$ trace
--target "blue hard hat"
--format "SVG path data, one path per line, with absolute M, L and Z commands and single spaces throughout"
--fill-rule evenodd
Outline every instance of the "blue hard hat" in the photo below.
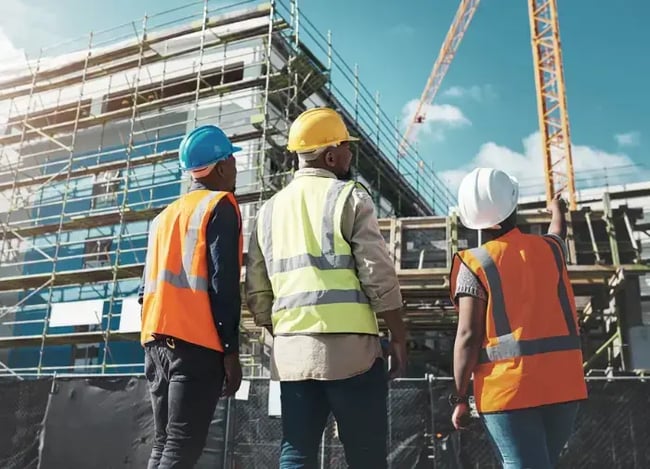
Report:
M 235 152 L 242 150 L 242 148 L 232 145 L 231 141 L 219 127 L 212 125 L 205 125 L 194 129 L 184 137 L 180 144 L 179 151 L 179 160 L 181 168 L 187 171 L 207 166 L 218 162 L 227 158 Z

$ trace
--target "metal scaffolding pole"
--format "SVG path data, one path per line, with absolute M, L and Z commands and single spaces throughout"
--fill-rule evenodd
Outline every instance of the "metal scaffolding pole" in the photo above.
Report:
M 52 262 L 51 282 L 48 291 L 46 311 L 42 329 L 42 333 L 37 370 L 38 375 L 42 371 L 45 349 L 46 338 L 48 333 L 49 323 L 51 316 L 51 308 L 54 289 L 54 281 L 57 275 L 57 263 L 60 252 L 62 231 L 68 198 L 70 193 L 70 174 L 73 166 L 72 161 L 74 157 L 74 151 L 77 135 L 77 127 L 80 117 L 85 83 L 85 74 L 87 70 L 87 65 L 92 53 L 93 37 L 92 31 L 89 35 L 88 45 L 79 93 L 77 103 L 76 112 L 68 155 L 67 169 L 63 196 L 59 218 L 58 229 L 55 236 L 54 254 Z
M 133 91 L 133 99 L 132 110 L 129 127 L 128 143 L 126 149 L 126 166 L 124 170 L 124 177 L 122 195 L 122 202 L 119 211 L 119 217 L 117 241 L 113 271 L 112 286 L 110 295 L 106 329 L 104 335 L 104 348 L 102 362 L 102 372 L 105 373 L 107 368 L 107 359 L 110 353 L 109 341 L 111 330 L 111 322 L 115 305 L 119 279 L 117 273 L 120 262 L 121 246 L 123 236 L 126 225 L 125 217 L 125 213 L 128 203 L 128 190 L 131 178 L 130 169 L 131 171 L 130 162 L 134 146 L 134 133 L 138 112 L 137 101 L 138 103 L 138 92 L 140 84 L 140 78 L 147 34 L 147 22 L 148 18 L 145 13 L 142 22 L 142 26 L 141 37 L 139 38 L 140 46 L 140 52 Z

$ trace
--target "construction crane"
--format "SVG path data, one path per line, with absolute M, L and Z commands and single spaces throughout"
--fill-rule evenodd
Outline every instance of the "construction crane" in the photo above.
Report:
M 567 193 L 570 210 L 576 210 L 575 185 L 565 87 L 556 0 L 528 0 L 531 37 L 538 110 L 539 126 L 541 134 L 544 163 L 546 197 L 548 203 L 557 193 Z M 415 141 L 418 128 L 426 119 L 425 109 L 434 101 L 443 80 L 481 0 L 461 0 L 460 4 L 423 91 L 415 113 L 409 122 L 400 144 L 400 155 L 404 156 L 407 147 Z

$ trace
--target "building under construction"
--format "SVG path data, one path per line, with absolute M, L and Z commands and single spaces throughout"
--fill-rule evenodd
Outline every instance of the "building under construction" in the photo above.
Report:
M 424 162 L 399 148 L 398 129 L 358 79 L 358 71 L 345 63 L 332 46 L 331 36 L 319 33 L 291 2 L 247 3 L 212 8 L 207 1 L 143 18 L 140 22 L 89 35 L 82 43 L 67 43 L 64 50 L 43 50 L 39 57 L 7 72 L 0 86 L 2 164 L 0 168 L 2 258 L 0 268 L 0 357 L 6 372 L 20 375 L 58 373 L 129 373 L 142 371 L 142 350 L 138 343 L 139 311 L 136 295 L 145 256 L 147 230 L 153 217 L 188 188 L 177 164 L 177 146 L 187 130 L 209 122 L 221 126 L 244 151 L 238 157 L 238 198 L 242 206 L 245 240 L 259 204 L 286 183 L 297 163 L 285 150 L 288 126 L 299 113 L 315 105 L 338 108 L 353 134 L 362 138 L 355 150 L 355 174 L 373 193 L 386 240 L 400 276 L 413 342 L 413 374 L 448 371 L 455 320 L 447 295 L 449 266 L 454 251 L 477 244 L 476 233 L 463 228 L 449 211 L 453 197 Z M 573 213 L 570 271 L 590 336 L 585 349 L 601 357 L 608 353 L 602 368 L 647 369 L 648 324 L 643 322 L 638 277 L 644 273 L 639 232 L 644 214 L 632 201 L 618 208 L 616 199 L 648 196 L 644 187 L 616 195 L 613 204 L 585 200 L 580 211 Z M 266 343 L 244 314 L 242 351 L 250 375 L 265 375 Z M 521 205 L 523 229 L 542 233 L 550 219 L 536 204 Z
M 188 188 L 177 164 L 177 149 L 182 136 L 193 127 L 209 123 L 221 126 L 243 150 L 238 158 L 238 198 L 242 208 L 245 239 L 258 205 L 285 184 L 297 164 L 285 150 L 288 125 L 306 108 L 325 105 L 341 111 L 351 132 L 363 140 L 355 147 L 354 166 L 358 179 L 371 189 L 380 216 L 423 216 L 446 211 L 451 199 L 431 170 L 412 155 L 397 158 L 397 127 L 381 110 L 378 100 L 362 86 L 354 69 L 342 61 L 328 38 L 317 31 L 290 2 L 240 2 L 232 7 L 214 7 L 206 2 L 143 18 L 142 22 L 88 35 L 75 51 L 46 50 L 35 60 L 9 71 L 0 84 L 2 166 L 0 170 L 0 189 L 2 193 L 1 330 L 2 361 L 15 373 L 74 372 L 129 372 L 141 369 L 142 353 L 134 338 L 139 327 L 139 309 L 135 297 L 145 255 L 147 230 L 153 217 Z M 352 91 L 352 98 L 339 91 L 341 87 Z
M 382 109 L 378 97 L 361 84 L 357 68 L 346 63 L 332 45 L 331 35 L 321 33 L 299 12 L 295 1 L 243 2 L 216 6 L 205 0 L 41 51 L 40 56 L 4 70 L 0 83 L 0 357 L 1 441 L 11 441 L 0 449 L 0 467 L 31 467 L 36 459 L 44 467 L 144 467 L 151 445 L 150 412 L 139 337 L 140 309 L 136 297 L 144 263 L 149 223 L 162 209 L 188 189 L 177 162 L 177 147 L 188 130 L 203 124 L 219 124 L 239 147 L 237 195 L 241 205 L 246 249 L 251 223 L 261 202 L 288 183 L 297 162 L 285 149 L 288 126 L 304 109 L 329 105 L 341 112 L 351 133 L 362 139 L 353 147 L 355 176 L 371 190 L 380 218 L 380 226 L 399 276 L 410 335 L 409 379 L 391 382 L 389 394 L 389 467 L 463 467 L 485 467 L 492 450 L 483 433 L 454 433 L 449 430 L 448 396 L 456 316 L 448 297 L 450 264 L 455 251 L 478 244 L 477 232 L 464 228 L 453 213 L 453 196 L 415 151 L 401 145 L 400 131 Z M 576 439 L 563 459 L 568 467 L 647 467 L 650 462 L 648 386 L 643 377 L 650 367 L 650 182 L 578 192 L 578 209 L 570 213 L 568 244 L 569 275 L 576 292 L 591 399 L 580 415 Z M 267 382 L 270 340 L 243 311 L 241 357 L 249 386 L 244 397 L 220 402 L 200 467 L 276 467 L 282 428 L 271 409 L 273 387 Z M 519 221 L 523 232 L 544 233 L 551 219 L 541 198 L 521 200 Z M 321 467 L 345 467 L 335 428 L 331 423 L 322 438 Z M 68 374 L 95 380 L 66 379 Z

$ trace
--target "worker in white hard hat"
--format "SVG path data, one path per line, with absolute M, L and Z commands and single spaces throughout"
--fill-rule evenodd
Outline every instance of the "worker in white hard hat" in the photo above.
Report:
M 455 392 L 448 397 L 453 408 L 452 422 L 456 428 L 465 428 L 469 411 L 470 379 L 473 374 L 473 392 L 478 412 L 493 442 L 504 468 L 553 468 L 557 462 L 560 452 L 570 437 L 578 408 L 578 402 L 588 397 L 583 372 L 580 338 L 574 297 L 566 266 L 566 250 L 564 238 L 566 234 L 565 207 L 559 196 L 554 198 L 549 207 L 552 216 L 548 234 L 541 236 L 522 233 L 517 227 L 518 182 L 502 171 L 489 168 L 476 168 L 461 181 L 458 196 L 459 217 L 464 226 L 481 231 L 484 243 L 478 247 L 459 252 L 453 259 L 450 295 L 459 313 L 454 355 Z
M 258 325 L 263 326 L 274 336 L 272 378 L 280 381 L 283 434 L 280 461 L 280 469 L 317 467 L 318 447 L 329 415 L 333 412 L 349 468 L 387 468 L 387 378 L 376 315 L 382 316 L 391 333 L 390 352 L 392 356 L 390 376 L 403 376 L 406 364 L 406 334 L 402 316 L 402 299 L 396 273 L 378 225 L 371 197 L 361 185 L 350 179 L 352 154 L 348 143 L 357 139 L 350 136 L 341 116 L 330 108 L 315 108 L 302 113 L 290 127 L 288 149 L 298 154 L 300 167 L 291 183 L 262 206 L 249 245 L 246 274 L 246 291 L 248 307 Z

